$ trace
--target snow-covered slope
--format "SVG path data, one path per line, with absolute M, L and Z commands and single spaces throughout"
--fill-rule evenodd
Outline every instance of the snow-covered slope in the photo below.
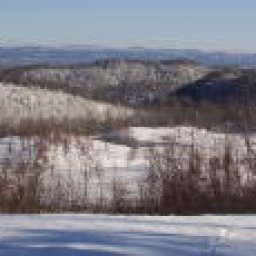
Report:
M 96 65 L 90 65 L 86 67 L 66 68 L 41 68 L 25 71 L 23 75 L 22 79 L 30 79 L 33 81 L 57 82 L 61 84 L 69 84 L 70 87 L 74 86 L 83 87 L 92 87 L 90 86 L 98 87 L 98 86 L 102 87 L 111 85 L 113 86 L 117 86 L 123 83 L 129 84 L 148 83 L 168 83 L 173 85 L 173 87 L 195 81 L 201 78 L 208 73 L 210 69 L 197 64 L 179 63 L 175 64 L 174 60 L 171 65 L 160 64 L 156 62 L 154 63 L 138 61 L 114 60 L 99 61 Z
M 93 118 L 100 121 L 105 119 L 107 117 L 120 117 L 132 115 L 133 111 L 119 106 L 114 106 L 110 104 L 102 103 L 90 100 L 87 100 L 78 96 L 73 96 L 67 93 L 56 91 L 52 91 L 36 88 L 26 88 L 11 84 L 6 84 L 0 83 L 0 122 L 10 122 L 19 123 L 19 121 L 23 119 L 45 120 L 54 120 L 54 121 L 71 119 L 76 118 Z
M 176 89 L 197 81 L 201 79 L 212 71 L 212 69 L 190 61 L 149 62 L 143 61 L 113 60 L 103 60 L 93 64 L 71 66 L 39 67 L 34 67 L 19 69 L 12 69 L 8 72 L 0 73 L 0 80 L 13 82 L 18 81 L 25 86 L 28 84 L 34 84 L 41 87 L 46 87 L 50 89 L 57 88 L 80 95 L 86 98 L 99 99 L 110 102 L 119 102 L 131 106 L 142 106 L 152 104 L 157 101 L 163 102 L 168 97 L 169 93 Z
M 64 256 L 77 255 L 77 256 L 84 255 L 92 256 L 101 255 L 117 255 L 164 256 L 168 255 L 173 256 L 215 256 L 219 255 L 226 256 L 256 256 L 256 216 L 211 216 L 177 217 L 173 216 L 163 217 L 132 216 L 134 217 L 118 216 L 96 215 L 32 215 L 14 216 L 0 215 L 0 256 L 31 256 L 60 255 Z

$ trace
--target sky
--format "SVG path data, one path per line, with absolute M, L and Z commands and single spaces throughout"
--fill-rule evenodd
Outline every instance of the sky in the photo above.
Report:
M 57 46 L 68 45 L 92 45 L 125 48 L 130 47 L 137 47 L 183 49 L 222 50 L 234 52 L 256 52 L 256 0 L 0 0 L 0 44 L 5 45 L 53 45 Z

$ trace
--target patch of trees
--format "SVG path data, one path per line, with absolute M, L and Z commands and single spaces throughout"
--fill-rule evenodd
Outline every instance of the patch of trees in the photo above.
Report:
M 256 153 L 251 147 L 251 141 L 247 140 L 247 153 L 243 160 L 245 169 L 241 170 L 240 161 L 232 152 L 236 151 L 229 143 L 225 143 L 223 153 L 207 158 L 200 153 L 192 144 L 185 156 L 177 155 L 177 145 L 171 143 L 161 151 L 151 148 L 148 153 L 148 165 L 144 179 L 138 181 L 137 190 L 132 192 L 129 188 L 129 184 L 125 183 L 114 176 L 108 185 L 112 191 L 106 195 L 104 188 L 105 184 L 102 175 L 104 171 L 101 166 L 96 164 L 88 157 L 83 170 L 84 185 L 82 190 L 77 191 L 74 183 L 68 183 L 57 176 L 51 177 L 45 177 L 45 168 L 43 160 L 45 156 L 48 140 L 57 143 L 63 143 L 64 147 L 69 147 L 68 141 L 61 137 L 41 138 L 37 145 L 38 149 L 36 155 L 32 158 L 15 165 L 7 161 L 0 169 L 0 212 L 7 213 L 72 212 L 85 212 L 135 214 L 167 215 L 172 214 L 185 215 L 211 213 L 256 213 L 256 207 L 254 203 L 256 199 Z M 91 172 L 95 172 L 98 181 L 96 183 L 98 192 L 95 196 L 94 200 L 90 200 L 88 186 Z M 84 149 L 86 156 L 90 147 Z

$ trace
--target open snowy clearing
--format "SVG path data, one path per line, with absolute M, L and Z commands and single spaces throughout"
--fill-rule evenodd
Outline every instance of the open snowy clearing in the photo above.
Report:
M 137 216 L 128 217 L 124 216 L 90 215 L 2 215 L 0 218 L 0 256 L 17 256 L 74 255 L 142 255 L 201 256 L 215 256 L 219 255 L 226 256 L 256 256 L 256 216 L 214 216 L 180 217 L 175 216 L 159 217 Z

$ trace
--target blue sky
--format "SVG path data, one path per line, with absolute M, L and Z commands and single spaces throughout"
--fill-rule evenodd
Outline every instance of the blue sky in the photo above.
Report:
M 221 50 L 251 52 L 256 52 L 256 0 L 0 0 L 0 44 L 52 44 L 56 45 L 77 44 L 93 44 L 101 46 L 126 47 L 132 46 L 156 48 L 194 48 L 208 50 Z

